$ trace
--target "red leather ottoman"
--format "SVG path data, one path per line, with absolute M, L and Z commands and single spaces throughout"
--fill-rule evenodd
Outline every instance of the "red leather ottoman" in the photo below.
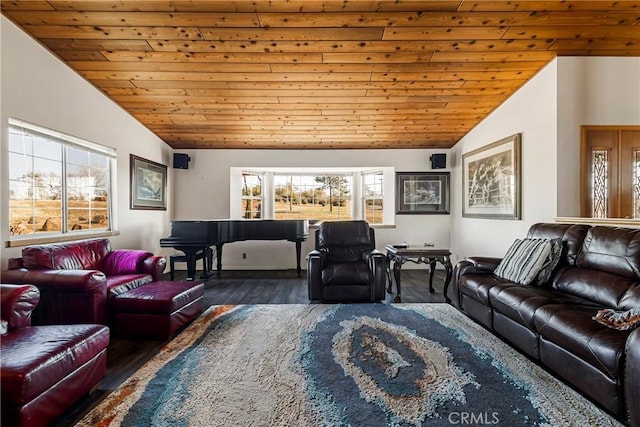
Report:
M 111 302 L 114 315 L 114 324 L 116 333 L 120 335 L 134 335 L 162 339 L 167 339 L 174 335 L 178 330 L 201 314 L 202 310 L 202 300 L 204 293 L 204 283 L 189 281 L 176 282 L 172 281 L 156 281 L 115 296 Z

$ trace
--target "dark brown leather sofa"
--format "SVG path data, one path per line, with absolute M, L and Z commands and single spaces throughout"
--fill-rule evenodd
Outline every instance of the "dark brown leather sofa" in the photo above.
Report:
M 104 377 L 106 370 L 107 348 L 110 336 L 108 327 L 101 325 L 59 325 L 31 326 L 31 314 L 40 297 L 38 289 L 31 285 L 14 285 L 0 284 L 0 313 L 3 321 L 7 322 L 8 326 L 0 341 L 1 422 L 3 426 L 14 426 L 35 427 L 48 425 L 94 387 Z
M 601 309 L 629 310 L 640 305 L 640 230 L 579 224 L 541 224 L 534 224 L 529 230 L 527 238 L 546 239 L 562 238 L 563 251 L 558 265 L 547 282 L 541 285 L 521 285 L 503 279 L 493 274 L 501 258 L 472 257 L 458 263 L 454 273 L 459 308 L 470 317 L 536 361 L 620 419 L 640 427 L 640 329 L 622 330 L 611 328 L 592 319 Z
M 377 301 L 385 299 L 386 267 L 386 256 L 381 252 L 375 249 L 375 230 L 365 221 L 334 221 L 322 223 L 316 233 L 316 249 L 308 254 L 307 259 L 308 292 L 310 300 L 329 301 Z

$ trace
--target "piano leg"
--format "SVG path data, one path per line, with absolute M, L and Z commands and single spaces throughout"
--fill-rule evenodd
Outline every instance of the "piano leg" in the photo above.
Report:
M 213 269 L 213 260 L 214 246 L 210 246 L 206 248 L 204 260 L 205 260 L 205 274 L 212 275 Z
M 218 274 L 222 273 L 221 272 L 222 262 L 222 249 L 223 243 L 220 243 L 215 245 L 216 249 L 217 267 Z
M 295 242 L 296 247 L 297 265 L 297 276 L 301 278 L 301 246 L 302 242 L 298 240 L 298 241 Z

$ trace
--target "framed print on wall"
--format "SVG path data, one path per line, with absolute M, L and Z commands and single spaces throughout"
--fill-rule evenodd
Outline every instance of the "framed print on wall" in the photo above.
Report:
M 462 216 L 479 218 L 516 220 L 521 218 L 521 160 L 520 156 L 521 134 L 518 133 L 462 155 L 463 179 L 463 197 Z
M 449 172 L 396 172 L 396 214 L 449 214 L 449 188 L 450 176 Z
M 167 172 L 167 166 L 147 160 L 143 158 L 130 154 L 130 208 L 142 210 L 166 210 L 167 205 L 166 198 Z

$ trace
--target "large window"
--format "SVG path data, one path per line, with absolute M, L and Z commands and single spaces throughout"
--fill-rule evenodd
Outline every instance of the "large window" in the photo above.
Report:
M 8 147 L 9 165 L 9 216 L 10 234 L 12 239 L 39 235 L 51 235 L 111 229 L 111 188 L 112 166 L 115 155 L 114 150 L 18 120 L 10 119 Z
M 353 218 L 352 201 L 352 175 L 336 175 L 328 174 L 306 175 L 274 174 L 275 206 L 274 219 L 300 219 L 323 220 L 345 220 Z
M 331 220 L 365 219 L 371 224 L 393 224 L 393 177 L 395 172 L 392 167 L 372 169 L 321 168 L 317 169 L 309 168 L 231 168 L 231 214 L 232 218 L 255 219 L 307 219 L 312 221 Z

